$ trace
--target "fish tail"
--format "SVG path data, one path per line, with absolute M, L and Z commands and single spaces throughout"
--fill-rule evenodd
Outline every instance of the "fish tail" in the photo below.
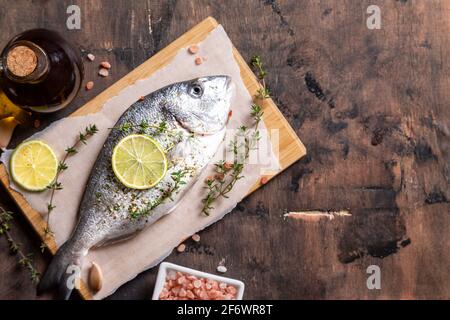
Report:
M 48 290 L 57 287 L 59 296 L 61 299 L 68 300 L 73 289 L 79 284 L 79 280 L 81 273 L 81 265 L 82 267 L 81 255 L 77 254 L 75 250 L 73 250 L 73 242 L 69 240 L 61 246 L 58 250 L 44 274 L 37 287 L 37 294 L 39 295 Z

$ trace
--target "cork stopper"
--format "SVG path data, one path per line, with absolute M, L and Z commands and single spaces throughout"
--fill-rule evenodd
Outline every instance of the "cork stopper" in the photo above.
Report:
M 8 53 L 6 61 L 8 70 L 13 74 L 18 77 L 25 77 L 29 75 L 36 69 L 38 62 L 37 56 L 33 50 L 26 46 L 20 45 L 10 50 Z

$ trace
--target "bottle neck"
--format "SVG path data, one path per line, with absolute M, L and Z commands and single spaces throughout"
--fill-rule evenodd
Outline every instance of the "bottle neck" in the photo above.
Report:
M 17 41 L 11 45 L 9 49 L 4 54 L 2 58 L 2 63 L 3 71 L 6 77 L 13 81 L 21 83 L 36 83 L 41 81 L 44 76 L 49 72 L 49 65 L 48 56 L 42 48 L 34 43 L 29 41 Z

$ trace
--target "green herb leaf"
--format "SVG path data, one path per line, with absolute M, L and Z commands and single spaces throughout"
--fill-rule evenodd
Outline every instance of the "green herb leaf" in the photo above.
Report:
M 67 160 L 68 157 L 77 153 L 77 147 L 81 144 L 87 144 L 87 140 L 92 136 L 98 132 L 98 127 L 94 124 L 90 124 L 85 128 L 84 132 L 80 132 L 76 141 L 73 145 L 66 148 L 65 150 L 65 154 L 62 160 L 59 162 L 56 176 L 55 181 L 50 184 L 47 189 L 51 190 L 50 200 L 47 206 L 47 216 L 46 227 L 44 228 L 44 232 L 46 236 L 52 236 L 53 232 L 50 231 L 49 224 L 49 220 L 51 212 L 56 208 L 53 204 L 54 196 L 56 191 L 63 189 L 63 185 L 59 181 L 59 177 L 62 172 L 68 169 Z
M 219 197 L 227 198 L 237 181 L 244 178 L 242 174 L 246 161 L 249 157 L 250 151 L 257 148 L 260 137 L 260 133 L 258 129 L 259 124 L 262 119 L 264 113 L 261 106 L 256 103 L 252 103 L 250 110 L 250 114 L 254 121 L 254 126 L 252 131 L 244 125 L 238 128 L 238 131 L 229 145 L 229 150 L 233 153 L 234 159 L 232 164 L 225 163 L 223 160 L 216 163 L 215 166 L 216 176 L 211 178 L 206 179 L 204 188 L 208 190 L 207 194 L 202 200 L 203 207 L 201 212 L 208 216 L 213 208 L 213 204 Z M 250 61 L 252 67 L 256 69 L 257 76 L 260 81 L 261 86 L 254 98 L 261 100 L 270 98 L 270 92 L 265 83 L 267 72 L 264 70 L 262 61 L 260 56 L 254 55 Z

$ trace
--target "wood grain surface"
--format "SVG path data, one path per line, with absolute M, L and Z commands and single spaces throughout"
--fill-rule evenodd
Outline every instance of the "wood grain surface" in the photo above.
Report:
M 87 103 L 68 116 L 83 116 L 98 112 L 106 102 L 137 81 L 149 77 L 155 72 L 169 64 L 179 51 L 194 44 L 202 42 L 219 24 L 214 18 L 209 17 L 196 25 L 170 44 Z M 305 147 L 287 121 L 274 103 L 272 99 L 265 99 L 258 102 L 264 113 L 262 119 L 270 135 L 273 131 L 277 131 L 276 142 L 276 149 L 274 153 L 281 169 L 262 172 L 259 178 L 268 181 L 304 156 L 306 152 Z M 39 236 L 52 255 L 58 250 L 54 239 L 45 233 L 46 223 L 42 215 L 31 207 L 21 193 L 10 188 L 10 179 L 5 165 L 0 163 L 0 181 Z M 240 75 L 245 86 L 251 96 L 255 96 L 262 87 L 258 79 L 237 50 L 233 48 L 233 55 L 240 69 Z M 79 290 L 81 296 L 85 299 L 92 299 L 92 294 L 83 282 Z M 263 186 L 260 179 L 252 187 L 249 194 Z
M 0 46 L 18 32 L 35 27 L 45 27 L 58 30 L 100 59 L 108 60 L 114 65 L 111 77 L 97 80 L 95 68 L 86 68 L 86 79 L 96 79 L 94 90 L 81 94 L 69 108 L 41 120 L 42 126 L 71 113 L 207 16 L 213 16 L 222 23 L 234 44 L 247 60 L 255 52 L 263 57 L 269 73 L 267 81 L 278 105 L 308 149 L 308 155 L 249 197 L 225 218 L 203 232 L 199 245 L 187 241 L 187 253 L 170 255 L 168 261 L 212 272 L 224 257 L 229 275 L 246 282 L 245 298 L 275 299 L 408 298 L 450 298 L 450 108 L 450 73 L 450 23 L 450 1 L 381 0 L 367 1 L 270 1 L 57 1 L 1 1 L 0 5 Z M 14 256 L 9 255 L 5 241 L 0 241 L 0 299 L 35 299 L 35 291 L 25 272 L 16 266 Z M 157 270 L 149 270 L 120 288 L 110 299 L 150 298 Z M 13 226 L 13 233 L 34 256 L 39 269 L 44 269 L 50 258 L 40 253 L 35 236 L 25 220 L 18 214 Z M 282 219 L 285 211 L 348 209 L 353 216 L 315 222 Z M 66 7 L 74 2 L 82 9 L 82 29 L 65 30 Z M 372 4 L 380 5 L 382 21 L 380 31 L 366 28 L 366 8 Z M 368 290 L 366 269 L 370 265 L 380 265 L 382 275 L 381 290 Z M 17 128 L 11 147 L 41 128 Z M 11 209 L 17 210 L 2 189 L 1 203 Z

